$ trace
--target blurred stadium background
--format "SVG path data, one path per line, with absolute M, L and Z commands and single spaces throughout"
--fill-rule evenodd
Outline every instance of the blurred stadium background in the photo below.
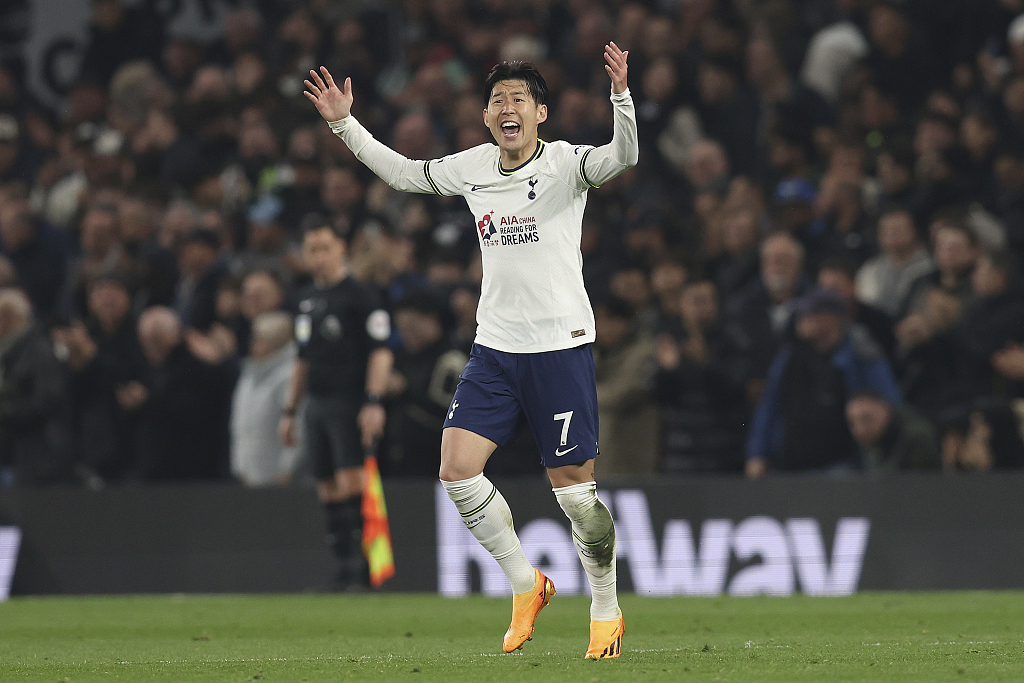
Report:
M 358 116 L 375 135 L 411 158 L 430 158 L 486 142 L 478 83 L 497 59 L 533 59 L 549 79 L 552 115 L 541 136 L 597 145 L 611 137 L 601 46 L 610 38 L 628 50 L 642 149 L 638 168 L 591 194 L 583 234 L 584 271 L 598 317 L 597 361 L 602 428 L 601 486 L 618 522 L 622 588 L 644 595 L 845 595 L 859 590 L 1022 589 L 1024 302 L 1019 260 L 1024 242 L 1024 1 L 1011 0 L 726 0 L 572 1 L 6 0 L 0 14 L 0 595 L 193 592 L 292 592 L 324 588 L 332 572 L 323 519 L 302 456 L 265 439 L 243 444 L 231 418 L 245 408 L 234 389 L 247 364 L 254 318 L 293 308 L 295 290 L 308 278 L 295 249 L 302 224 L 324 218 L 349 232 L 352 270 L 386 294 L 395 314 L 396 373 L 387 401 L 389 428 L 379 454 L 398 570 L 383 590 L 502 595 L 506 587 L 435 489 L 438 430 L 473 331 L 479 272 L 474 222 L 459 199 L 398 195 L 367 174 L 301 96 L 303 76 L 318 63 L 354 80 Z M 545 488 L 533 445 L 526 437 L 494 457 L 488 474 L 501 482 L 531 557 L 549 569 L 564 596 L 584 590 L 564 520 Z M 182 360 L 176 372 L 146 354 L 135 333 L 138 317 L 154 306 L 170 306 L 183 326 L 169 341 Z M 30 337 L 9 330 L 19 305 L 2 291 L 22 291 L 31 304 Z M 887 380 L 852 382 L 847 370 L 870 362 Z M 840 336 L 796 322 L 830 314 Z M 275 425 L 280 408 L 271 405 L 261 422 Z

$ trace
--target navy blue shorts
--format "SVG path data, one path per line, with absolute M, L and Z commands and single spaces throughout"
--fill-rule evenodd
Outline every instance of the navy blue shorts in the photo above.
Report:
M 515 437 L 520 418 L 525 416 L 541 453 L 541 462 L 546 468 L 586 462 L 598 455 L 598 409 L 593 355 L 589 345 L 542 353 L 506 353 L 473 343 L 469 361 L 462 374 L 444 423 L 444 427 L 458 427 L 478 434 L 504 447 Z

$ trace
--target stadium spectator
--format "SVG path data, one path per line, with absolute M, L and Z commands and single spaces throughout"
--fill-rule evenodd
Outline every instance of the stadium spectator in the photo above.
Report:
M 147 59 L 154 63 L 158 61 L 164 38 L 164 25 L 149 5 L 128 6 L 121 0 L 93 0 L 90 35 L 81 64 L 81 78 L 94 80 L 105 88 L 118 67 L 129 61 L 137 59 Z
M 999 386 L 1007 381 L 1014 382 L 1014 392 L 1018 397 L 1022 394 L 1019 383 L 1024 380 L 1024 335 L 1018 324 L 1021 319 L 1021 276 L 1019 260 L 1012 252 L 992 252 L 980 258 L 973 277 L 975 291 L 979 297 L 978 307 L 968 315 L 962 326 L 964 347 L 972 357 L 976 358 L 990 349 L 995 349 L 988 358 L 996 374 L 993 386 Z M 985 377 L 989 373 L 978 369 L 980 377 Z
M 43 326 L 33 318 L 30 301 L 21 290 L 10 288 L 0 290 L 0 380 L 0 487 L 36 485 L 66 479 L 70 476 L 70 438 L 66 378 Z
M 1024 450 L 1019 423 L 1019 410 L 1009 410 L 1001 401 L 991 405 L 981 402 L 964 411 L 954 410 L 944 415 L 940 421 L 942 467 L 947 471 L 987 471 L 995 469 L 1018 468 L 1024 466 Z
M 907 404 L 894 405 L 878 392 L 865 390 L 856 393 L 849 398 L 846 404 L 846 417 L 850 432 L 858 447 L 860 467 L 866 472 L 938 469 L 941 465 L 939 454 L 939 446 L 935 428 L 927 419 Z
M 52 227 L 32 215 L 29 202 L 25 198 L 9 197 L 0 202 L 0 238 L 2 242 L 3 252 L 15 269 L 18 283 L 29 296 L 37 316 L 44 325 L 52 323 L 55 318 L 62 288 L 67 276 L 69 254 L 66 237 Z
M 204 332 L 208 331 L 216 319 L 216 302 L 217 290 L 221 280 L 228 272 L 227 265 L 219 256 L 221 245 L 221 238 L 209 228 L 196 227 L 185 236 L 178 249 L 178 265 L 181 276 L 178 284 L 174 307 L 181 319 L 183 325 Z
M 975 263 L 982 249 L 977 235 L 962 218 L 955 218 L 947 214 L 936 217 L 930 227 L 935 269 L 917 285 L 916 290 L 907 305 L 911 315 L 923 308 L 924 302 L 932 292 L 939 292 L 946 296 L 962 310 L 970 306 L 974 296 L 971 285 L 971 275 L 974 270 Z
M 105 273 L 94 277 L 87 289 L 87 315 L 65 327 L 54 327 L 53 338 L 69 368 L 74 415 L 76 463 L 88 477 L 96 477 L 92 483 L 122 480 L 133 471 L 138 413 L 130 398 L 131 390 L 129 386 L 142 380 L 145 372 L 145 361 L 137 335 L 135 318 L 131 311 L 132 295 L 127 280 L 119 274 Z
M 718 298 L 713 282 L 697 280 L 684 285 L 680 301 L 682 328 L 680 337 L 663 333 L 656 341 L 655 354 L 658 366 L 653 377 L 652 396 L 660 407 L 662 471 L 678 473 L 717 472 L 740 472 L 743 468 L 742 426 L 747 416 L 742 383 L 730 374 L 732 369 L 727 362 L 729 344 L 719 316 Z
M 478 121 L 481 102 L 472 85 L 495 61 L 515 55 L 543 63 L 550 78 L 554 131 L 577 144 L 608 139 L 612 107 L 597 94 L 591 51 L 613 32 L 634 54 L 634 88 L 643 149 L 637 166 L 591 195 L 583 222 L 584 273 L 592 295 L 613 286 L 640 310 L 642 325 L 652 331 L 677 322 L 663 313 L 677 295 L 660 265 L 683 254 L 688 277 L 712 275 L 725 311 L 724 339 L 767 340 L 764 359 L 751 345 L 731 352 L 723 369 L 749 377 L 753 397 L 779 343 L 764 319 L 753 337 L 750 315 L 736 317 L 738 302 L 750 303 L 768 225 L 764 206 L 785 179 L 799 179 L 818 194 L 812 207 L 802 193 L 776 216 L 805 244 L 804 272 L 823 271 L 833 286 L 847 284 L 840 270 L 819 268 L 837 256 L 858 264 L 857 299 L 900 321 L 905 350 L 898 369 L 907 399 L 931 419 L 968 435 L 971 415 L 944 418 L 963 369 L 948 358 L 961 329 L 949 303 L 953 294 L 964 317 L 983 316 L 993 302 L 970 302 L 970 258 L 956 266 L 945 257 L 968 253 L 943 228 L 932 282 L 918 281 L 930 268 L 923 226 L 962 222 L 979 236 L 974 253 L 993 248 L 1019 253 L 1024 245 L 1024 24 L 1021 0 L 928 3 L 862 2 L 685 2 L 679 11 L 646 3 L 556 3 L 550 12 L 521 7 L 510 20 L 520 35 L 498 39 L 499 15 L 456 3 L 397 4 L 341 12 L 333 3 L 260 3 L 224 13 L 223 26 L 201 36 L 160 21 L 148 3 L 93 1 L 81 69 L 62 95 L 36 93 L 11 66 L 0 66 L 0 240 L 43 328 L 85 316 L 94 275 L 109 271 L 108 257 L 132 282 L 133 312 L 164 304 L 191 318 L 192 290 L 206 291 L 186 338 L 193 351 L 214 362 L 234 353 L 215 321 L 230 324 L 245 352 L 244 315 L 223 316 L 234 289 L 215 277 L 198 288 L 210 252 L 236 275 L 273 266 L 289 299 L 294 280 L 307 277 L 293 247 L 305 216 L 315 210 L 352 237 L 353 273 L 399 297 L 430 281 L 455 314 L 443 317 L 444 335 L 467 347 L 474 333 L 480 259 L 471 216 L 461 199 L 398 194 L 364 173 L 350 150 L 312 112 L 299 92 L 308 67 L 322 63 L 353 78 L 359 117 L 375 135 L 410 157 L 425 158 L 490 142 Z M 194 261 L 192 231 L 199 226 L 214 232 L 220 245 Z M 996 354 L 1012 373 L 1018 349 L 1012 345 Z M 781 324 L 789 305 L 761 302 Z M 985 323 L 970 343 L 992 346 Z M 921 315 L 944 323 L 922 335 Z M 1016 381 L 1005 377 L 999 397 L 1017 392 Z M 1002 422 L 985 413 L 990 428 L 1000 433 Z M 849 304 L 860 323 L 869 310 Z M 872 336 L 885 338 L 880 317 Z M 987 384 L 992 369 L 975 375 Z
M 868 12 L 867 36 L 871 44 L 867 58 L 867 64 L 882 87 L 898 97 L 901 111 L 913 112 L 921 105 L 927 94 L 940 78 L 945 78 L 946 74 L 936 74 L 935 65 L 939 62 L 927 43 L 919 28 L 913 25 L 903 10 L 895 2 L 877 2 Z
M 31 184 L 35 178 L 37 164 L 28 142 L 23 140 L 18 120 L 11 113 L 0 113 L 0 184 L 17 181 L 27 186 Z
M 859 267 L 875 252 L 873 223 L 865 206 L 864 191 L 867 181 L 863 169 L 867 155 L 864 145 L 854 140 L 844 140 L 837 144 L 831 155 L 828 169 L 820 181 L 820 188 L 815 201 L 815 215 L 821 218 L 820 229 L 815 232 L 808 249 L 816 252 L 819 266 L 822 260 L 838 257 L 848 259 Z
M 933 263 L 927 251 L 920 241 L 913 215 L 907 209 L 894 207 L 883 212 L 878 219 L 877 238 L 880 254 L 869 260 L 859 269 L 856 278 L 856 291 L 858 300 L 878 308 L 895 319 L 901 319 L 906 314 L 910 300 L 921 280 L 933 271 Z
M 654 346 L 650 332 L 640 327 L 630 303 L 610 297 L 595 304 L 596 336 L 593 348 L 597 386 L 600 432 L 600 457 L 595 460 L 596 472 L 602 476 L 612 474 L 650 474 L 658 469 L 659 446 L 658 410 L 648 390 L 653 361 Z
M 225 478 L 228 473 L 228 429 L 231 395 L 236 377 L 236 369 L 232 364 L 212 365 L 196 356 L 185 343 L 181 320 L 173 310 L 153 306 L 141 315 L 138 326 L 138 336 L 147 364 L 144 382 L 130 382 L 121 391 L 125 405 L 141 410 L 136 456 L 136 476 L 144 480 L 195 480 Z
M 98 275 L 107 273 L 132 274 L 135 269 L 131 259 L 125 252 L 120 242 L 117 210 L 114 205 L 96 204 L 88 208 L 82 218 L 79 231 L 80 254 L 70 265 L 67 281 L 62 292 L 60 317 L 65 321 L 85 318 L 87 309 L 87 293 L 90 282 Z
M 825 148 L 834 136 L 835 113 L 827 102 L 813 90 L 794 80 L 784 62 L 778 44 L 765 32 L 755 33 L 747 43 L 745 56 L 747 76 L 757 95 L 759 106 L 759 116 L 756 123 L 756 130 L 768 133 L 767 146 L 761 147 L 766 153 L 764 173 L 774 181 L 789 177 L 809 177 L 816 162 L 817 150 Z
M 126 195 L 117 205 L 119 233 L 123 248 L 136 270 L 134 280 L 137 286 L 133 308 L 137 311 L 153 305 L 169 306 L 173 303 L 178 275 L 176 257 L 172 250 L 160 244 L 157 238 L 159 204 L 155 199 L 139 193 Z
M 232 474 L 245 485 L 251 487 L 286 484 L 291 482 L 299 462 L 300 448 L 299 444 L 284 446 L 277 434 L 279 418 L 286 406 L 297 350 L 293 337 L 293 322 L 290 315 L 282 311 L 272 311 L 259 314 L 253 319 L 251 351 L 242 362 L 239 378 L 234 391 L 231 412 L 231 442 L 230 461 Z
M 254 271 L 271 271 L 284 282 L 291 282 L 301 269 L 294 268 L 287 226 L 283 221 L 281 216 L 283 205 L 280 199 L 269 194 L 262 197 L 248 209 L 247 217 L 245 247 L 237 250 L 231 264 L 231 270 L 236 273 L 248 273 Z
M 760 277 L 751 282 L 727 304 L 725 317 L 729 336 L 735 341 L 734 356 L 730 361 L 738 366 L 738 376 L 743 378 L 751 405 L 756 403 L 773 357 L 790 336 L 791 318 L 796 301 L 811 285 L 803 269 L 805 250 L 795 238 L 785 233 L 774 233 L 761 244 Z
M 238 313 L 233 322 L 227 327 L 234 337 L 237 354 L 243 357 L 249 354 L 253 321 L 262 314 L 285 309 L 287 291 L 284 285 L 273 272 L 265 270 L 254 270 L 243 277 L 238 289 Z
M 845 470 L 855 467 L 853 441 L 846 421 L 845 408 L 847 397 L 865 388 L 877 391 L 893 404 L 901 402 L 900 392 L 890 367 L 881 350 L 862 329 L 848 323 L 846 302 L 833 290 L 815 288 L 802 297 L 797 304 L 796 339 L 781 350 L 773 361 L 765 388 L 753 417 L 746 445 L 746 472 L 748 477 L 757 478 L 771 471 Z
M 973 304 L 975 296 L 971 283 L 971 276 L 979 251 L 975 235 L 963 222 L 952 222 L 940 218 L 933 223 L 936 270 L 918 283 L 917 290 L 910 302 L 910 313 L 894 327 L 898 345 L 898 360 L 899 372 L 906 397 L 924 410 L 933 412 L 952 401 L 960 390 L 964 378 L 958 378 L 958 360 L 946 334 L 957 325 Z
M 440 308 L 432 295 L 425 290 L 412 290 L 395 304 L 393 313 L 395 326 L 402 343 L 395 351 L 395 361 L 389 382 L 388 397 L 391 407 L 388 428 L 387 450 L 381 462 L 385 475 L 436 477 L 438 462 L 434 446 L 440 443 L 442 426 L 461 374 L 469 358 L 468 354 L 452 345 L 451 340 L 445 336 Z
M 758 276 L 759 264 L 759 216 L 755 208 L 747 206 L 723 211 L 720 228 L 721 234 L 722 251 L 709 265 L 714 275 L 714 280 L 720 300 L 724 302 L 730 300 L 735 294 Z
M 847 304 L 849 319 L 854 323 L 861 325 L 882 348 L 890 361 L 894 358 L 896 341 L 893 329 L 894 321 L 882 310 L 857 299 L 855 289 L 856 268 L 853 262 L 841 256 L 825 259 L 818 272 L 817 285 L 821 287 L 836 290 Z

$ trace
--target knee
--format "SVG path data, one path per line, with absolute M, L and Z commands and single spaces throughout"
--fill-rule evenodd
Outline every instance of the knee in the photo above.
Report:
M 442 457 L 439 469 L 439 479 L 448 482 L 460 481 L 472 478 L 482 473 L 482 468 L 471 466 L 451 458 Z
M 485 465 L 496 445 L 483 437 L 467 431 L 455 428 L 448 428 L 443 431 L 441 446 L 439 477 L 442 481 L 460 481 L 474 477 L 482 473 Z
M 438 475 L 440 480 L 448 482 L 458 481 L 467 478 L 459 476 L 456 468 L 451 464 L 442 459 L 439 469 Z

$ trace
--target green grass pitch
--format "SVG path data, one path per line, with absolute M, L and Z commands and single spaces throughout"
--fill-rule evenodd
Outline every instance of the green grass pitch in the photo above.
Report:
M 588 600 L 556 597 L 538 620 L 536 634 L 521 653 L 501 655 L 500 645 L 510 611 L 510 601 L 483 598 L 449 599 L 422 594 L 64 598 L 16 598 L 0 605 L 0 681 L 83 683 L 93 681 L 241 682 L 246 681 L 424 681 L 503 683 L 507 681 L 611 682 L 634 681 L 728 681 L 761 683 L 815 681 L 894 681 L 898 683 L 956 681 L 1024 681 L 1024 592 L 967 592 L 959 593 L 866 593 L 847 598 L 645 598 L 628 595 L 621 599 L 627 626 L 620 660 L 582 661 L 587 642 Z

